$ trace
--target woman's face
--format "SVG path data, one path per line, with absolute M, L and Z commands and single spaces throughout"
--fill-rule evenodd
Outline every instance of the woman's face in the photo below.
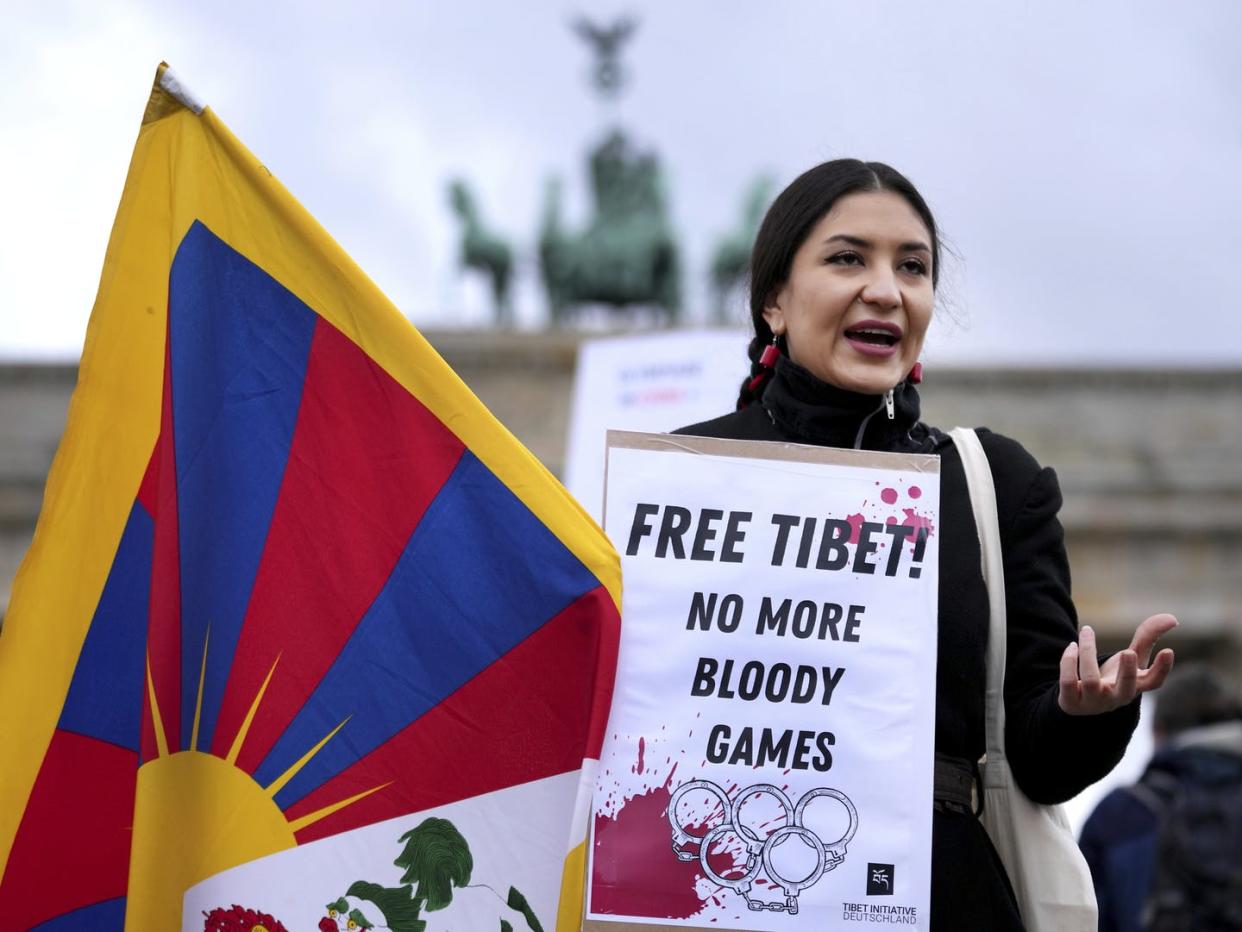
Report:
M 770 300 L 763 314 L 775 334 L 785 334 L 789 357 L 823 381 L 844 389 L 869 394 L 882 394 L 903 380 L 917 361 L 933 311 L 932 257 L 929 231 L 910 205 L 896 192 L 859 192 L 841 198 L 817 224 L 794 256 L 788 280 Z

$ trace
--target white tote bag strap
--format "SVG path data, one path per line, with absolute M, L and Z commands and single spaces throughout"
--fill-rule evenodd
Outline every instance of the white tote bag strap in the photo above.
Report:
M 982 820 L 1012 883 L 1027 932 L 1096 932 L 1097 910 L 1089 872 L 1061 807 L 1034 805 L 1017 787 L 1004 752 L 1005 720 L 1004 693 L 1007 629 L 1003 565 L 994 484 L 986 455 L 975 431 L 956 427 L 950 434 L 963 464 L 980 543 L 982 568 L 990 605 L 990 618 L 987 657 L 985 722 L 987 761 L 983 768 L 984 808 Z
M 986 752 L 988 762 L 1004 760 L 1005 709 L 1003 698 L 1006 657 L 1007 623 L 1004 573 L 994 484 L 988 460 L 975 431 L 968 428 L 956 427 L 949 433 L 959 452 L 964 469 L 981 550 L 982 572 L 988 595 L 990 617 L 986 664 Z M 985 783 L 989 769 L 985 767 Z

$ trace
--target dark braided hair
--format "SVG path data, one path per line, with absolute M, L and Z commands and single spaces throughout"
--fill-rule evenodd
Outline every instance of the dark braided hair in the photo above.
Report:
M 891 191 L 903 197 L 927 227 L 931 239 L 933 288 L 937 284 L 940 265 L 940 244 L 934 219 L 925 201 L 910 181 L 887 164 L 849 159 L 837 159 L 820 164 L 800 175 L 775 200 L 767 212 L 756 237 L 750 264 L 750 305 L 754 336 L 747 349 L 752 371 L 743 382 L 737 405 L 740 410 L 761 397 L 771 371 L 760 366 L 759 361 L 764 349 L 772 342 L 772 332 L 764 316 L 764 309 L 788 279 L 795 255 L 814 227 L 841 197 L 860 192 Z M 781 352 L 786 352 L 782 341 L 777 341 Z

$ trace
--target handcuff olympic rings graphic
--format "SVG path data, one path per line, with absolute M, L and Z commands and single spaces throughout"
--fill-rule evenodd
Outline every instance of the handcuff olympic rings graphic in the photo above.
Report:
M 698 845 L 697 858 L 705 875 L 718 885 L 732 889 L 744 896 L 751 910 L 788 911 L 791 915 L 798 913 L 798 895 L 844 861 L 848 844 L 855 835 L 858 825 L 857 811 L 851 800 L 838 790 L 824 787 L 807 790 L 794 805 L 781 789 L 771 784 L 755 784 L 741 791 L 733 798 L 715 783 L 697 778 L 682 784 L 673 792 L 667 810 L 672 832 L 672 849 L 679 860 L 692 861 L 697 855 L 686 846 Z M 802 824 L 805 810 L 812 801 L 823 796 L 836 799 L 849 815 L 849 825 L 839 839 L 827 844 Z M 691 834 L 680 823 L 676 808 L 686 794 L 695 791 L 705 792 L 716 799 L 726 820 L 699 836 Z M 784 810 L 785 824 L 763 838 L 741 820 L 743 802 L 760 793 L 772 796 Z M 780 873 L 773 862 L 773 850 L 793 836 L 801 839 L 816 855 L 815 867 L 803 879 L 787 878 Z M 709 863 L 708 853 L 712 846 L 730 833 L 741 839 L 747 852 L 744 872 L 740 876 L 724 877 Z M 785 893 L 785 903 L 753 899 L 749 891 L 762 870 Z

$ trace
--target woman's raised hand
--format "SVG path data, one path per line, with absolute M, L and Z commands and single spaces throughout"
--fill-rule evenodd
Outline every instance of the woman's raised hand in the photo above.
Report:
M 1078 640 L 1068 645 L 1061 659 L 1058 702 L 1061 709 L 1070 715 L 1088 715 L 1108 712 L 1128 703 L 1138 694 L 1159 688 L 1172 668 L 1174 660 L 1173 650 L 1164 648 L 1152 658 L 1152 651 L 1159 638 L 1178 625 L 1176 618 L 1169 614 L 1157 614 L 1146 619 L 1138 626 L 1128 648 L 1113 655 L 1101 666 L 1098 662 L 1095 635 L 1092 627 L 1082 626 Z M 1140 669 L 1140 660 L 1146 665 Z

